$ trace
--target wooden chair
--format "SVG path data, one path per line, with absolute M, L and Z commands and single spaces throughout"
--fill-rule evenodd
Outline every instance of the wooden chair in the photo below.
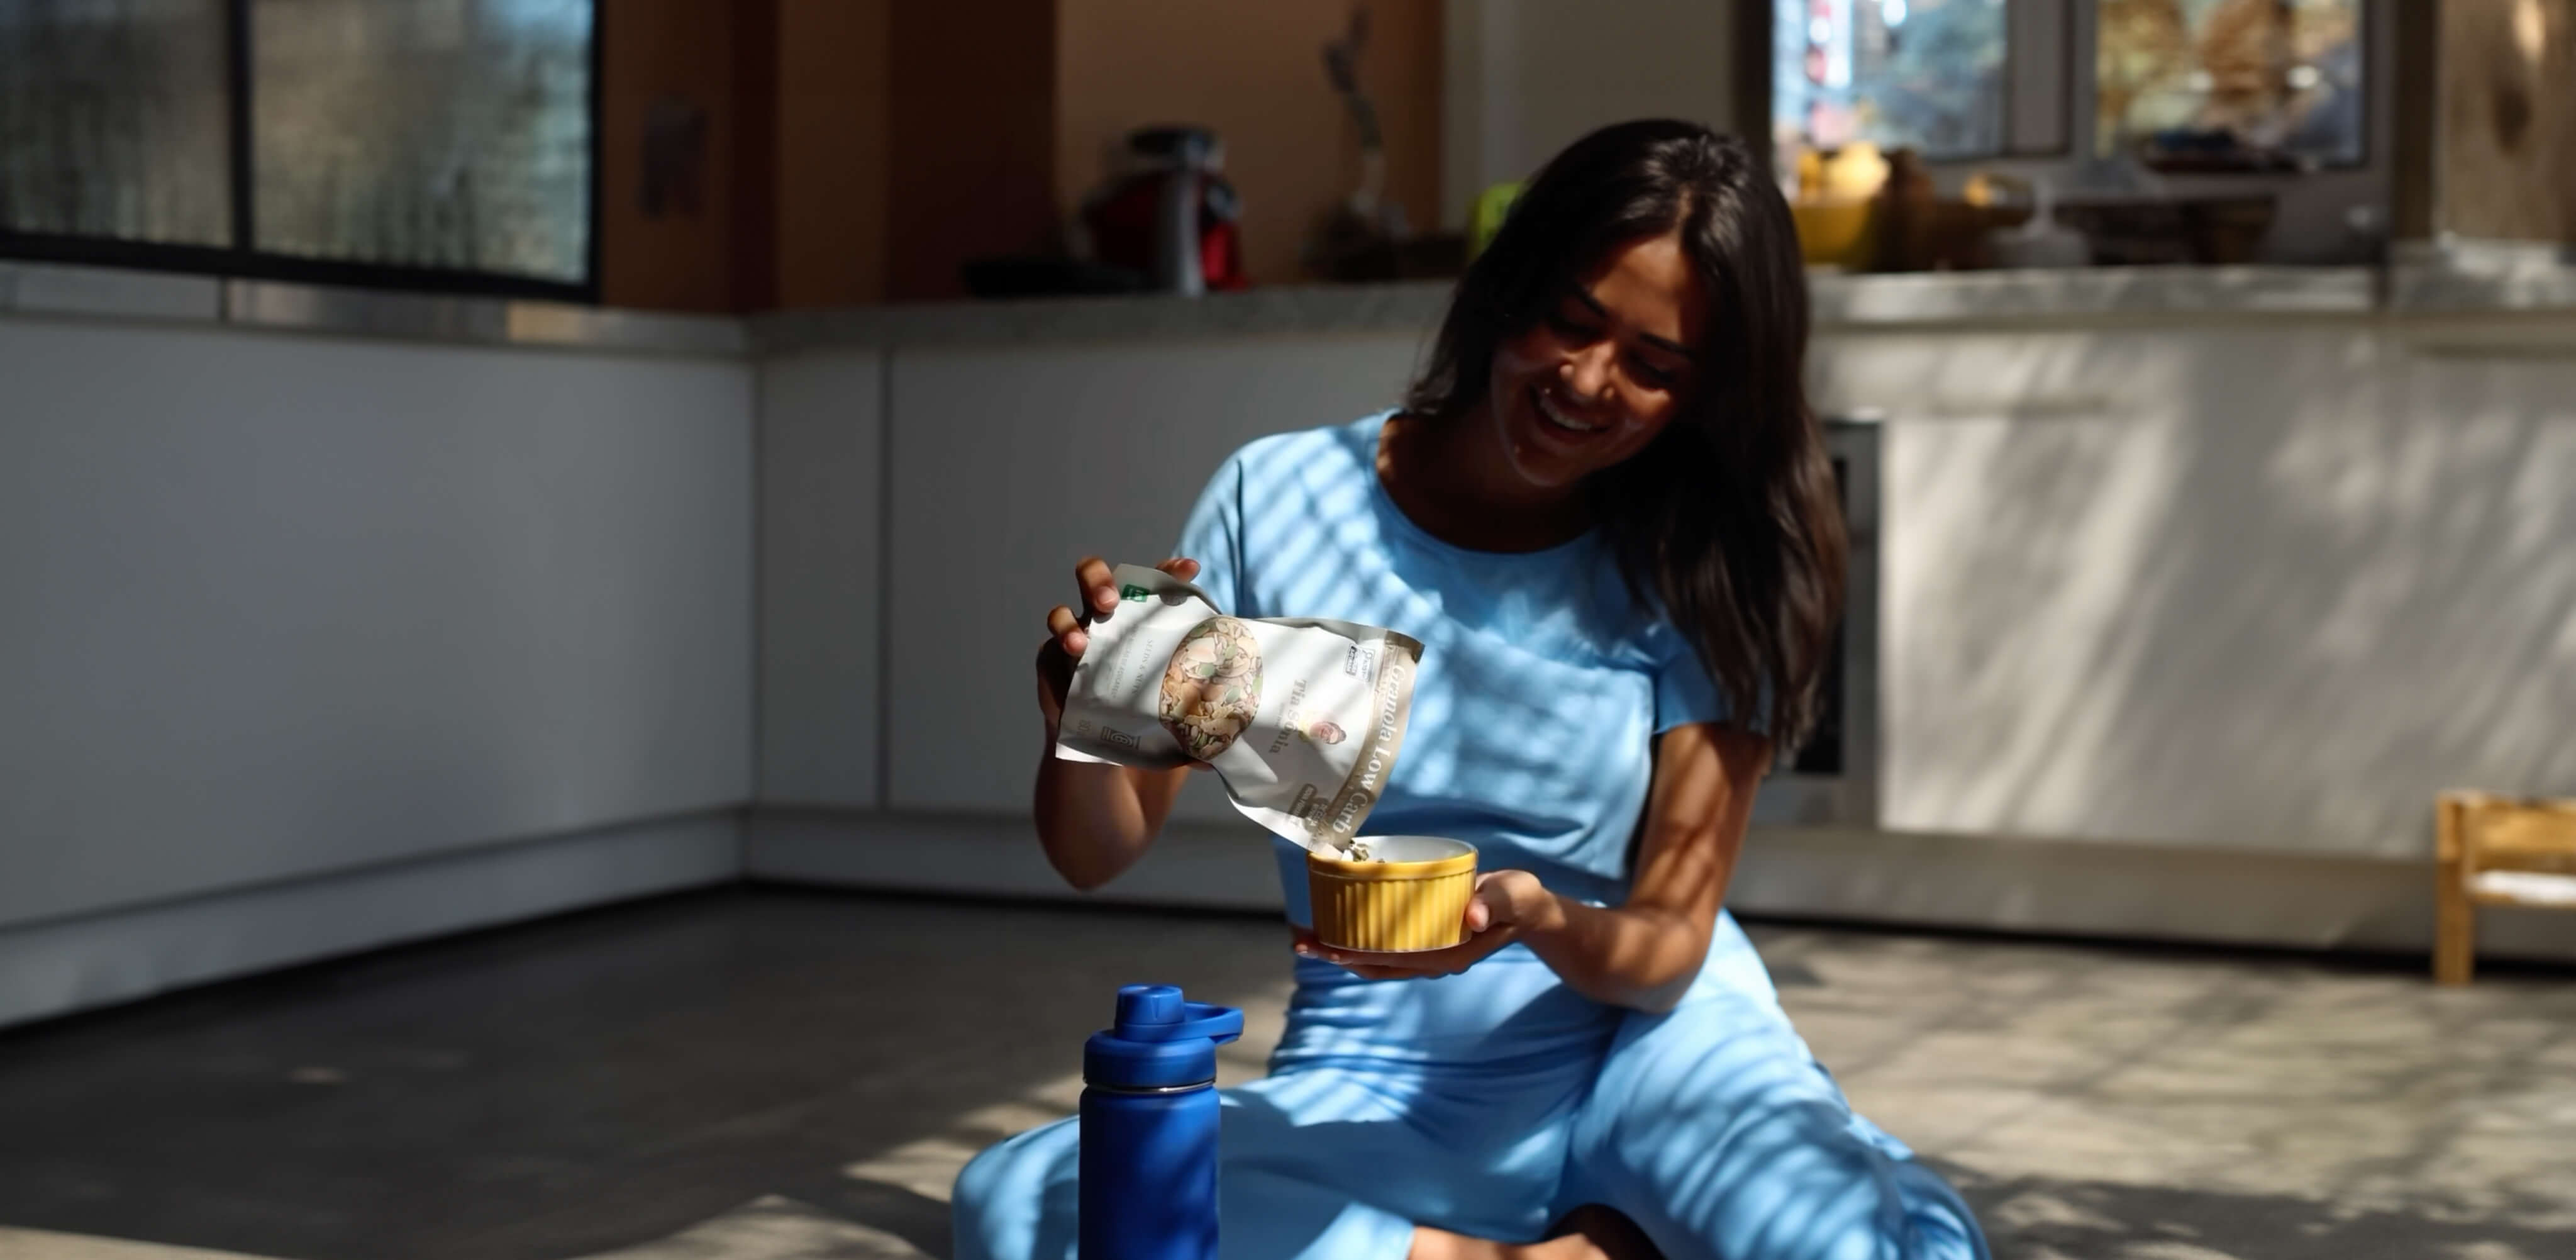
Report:
M 2437 802 L 2437 932 L 2434 956 L 2434 978 L 2443 985 L 2466 985 L 2472 977 L 2476 932 L 2476 907 L 2483 904 L 2576 909 L 2576 800 L 2510 798 L 2468 790 L 2442 793 Z

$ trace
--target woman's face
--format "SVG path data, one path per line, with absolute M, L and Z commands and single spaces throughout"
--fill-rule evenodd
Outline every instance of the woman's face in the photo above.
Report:
M 1570 489 L 1590 474 L 1615 466 L 1643 450 L 1681 410 L 1697 380 L 1696 350 L 1708 325 L 1707 295 L 1676 232 L 1618 246 L 1578 282 L 1557 295 L 1535 326 L 1497 346 L 1489 387 L 1490 409 L 1508 464 L 1534 490 Z

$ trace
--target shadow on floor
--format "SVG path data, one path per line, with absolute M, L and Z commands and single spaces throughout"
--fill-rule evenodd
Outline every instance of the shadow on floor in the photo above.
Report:
M 958 1131 L 960 1117 L 1078 1074 L 1083 1038 L 1104 1023 L 1117 985 L 1151 978 L 1220 1002 L 1275 1001 L 1291 962 L 1278 924 L 1240 916 L 1101 912 L 1084 906 L 987 905 L 758 888 L 684 895 L 349 959 L 0 1034 L 0 1224 L 309 1260 L 559 1260 L 653 1242 L 773 1194 L 899 1235 L 934 1256 L 949 1250 L 944 1181 L 897 1184 L 853 1172 L 889 1151 Z
M 1071 1107 L 1084 1037 L 1104 1022 L 1118 984 L 1157 979 L 1236 1005 L 1260 1022 L 1224 1071 L 1253 1072 L 1279 1018 L 1290 962 L 1276 920 L 751 888 L 674 897 L 367 955 L 0 1034 L 0 1225 L 309 1260 L 551 1260 L 616 1252 L 667 1260 L 714 1236 L 859 1237 L 852 1221 L 937 1257 L 949 1254 L 947 1183 L 974 1149 Z M 2573 1213 L 2542 1160 L 2576 1052 L 2559 1053 L 2569 1000 L 2561 986 L 2527 984 L 2435 992 L 2388 973 L 2250 959 L 1773 925 L 1754 929 L 1803 1027 L 1846 1084 L 1937 1132 L 2008 1145 L 1992 1176 L 1934 1159 L 1981 1213 L 2002 1260 L 2554 1260 L 2576 1254 Z M 2243 1091 L 2300 1085 L 2261 1118 L 2262 1098 L 2161 1139 L 2174 1182 L 2210 1179 L 2196 1135 L 2316 1134 L 2304 1108 L 2364 1107 L 2422 1075 L 2456 1039 L 2488 1046 L 2485 1059 L 2392 1120 L 2433 1165 L 2398 1167 L 2344 1149 L 2283 1153 L 2334 1199 L 2106 1182 L 2086 1114 L 2132 1120 L 2215 1078 Z M 2006 1132 L 1943 1111 L 1973 1064 L 1979 1114 L 2077 1117 Z M 2105 1073 L 2146 1073 L 2136 1097 L 2099 1098 Z M 2349 1188 L 2351 1167 L 2399 1188 L 2389 1204 Z M 2094 1113 L 2031 1110 L 2070 1096 L 2094 1100 Z M 2309 1072 L 2348 1082 L 2355 1094 L 2316 1089 Z M 863 1238 L 846 1255 L 888 1254 Z
M 2042 1178 L 1988 1179 L 1941 1160 L 1930 1160 L 1966 1197 L 1986 1227 L 1997 1260 L 2554 1260 L 2576 1253 L 2576 1232 L 2499 1223 L 2497 1219 L 2556 1215 L 2561 1204 L 2536 1204 L 2452 1219 L 2429 1211 L 2350 1211 L 2300 1197 L 2200 1191 Z

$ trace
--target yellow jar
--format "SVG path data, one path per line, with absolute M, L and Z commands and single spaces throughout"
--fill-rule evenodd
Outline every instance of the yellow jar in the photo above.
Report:
M 1825 200 L 1800 200 L 1790 205 L 1804 260 L 1808 265 L 1841 267 L 1853 271 L 1865 270 L 1872 260 L 1877 241 L 1877 202 L 1859 199 Z
M 1373 860 L 1355 861 L 1309 852 L 1307 873 L 1315 933 L 1320 941 L 1335 948 L 1384 952 L 1416 952 L 1450 947 L 1465 940 L 1464 915 L 1475 885 L 1478 852 L 1469 843 L 1443 837 L 1397 836 L 1366 838 Z

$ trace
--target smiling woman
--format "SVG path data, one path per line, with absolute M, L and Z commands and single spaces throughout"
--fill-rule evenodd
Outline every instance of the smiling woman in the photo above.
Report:
M 1227 1257 L 1497 1258 L 1877 1256 L 1966 1260 L 1985 1255 L 1975 1220 L 1950 1188 L 1852 1110 L 1791 1029 L 1749 940 L 1721 907 L 1760 778 L 1806 732 L 1838 610 L 1845 542 L 1828 459 L 1801 386 L 1807 319 L 1803 271 L 1785 202 L 1748 146 L 1689 123 L 1651 121 L 1596 131 L 1546 165 L 1458 286 L 1425 374 L 1401 409 L 1251 443 L 1217 470 L 1164 566 L 1239 618 L 1319 616 L 1389 627 L 1422 643 L 1404 747 L 1369 818 L 1375 832 L 1471 849 L 1479 872 L 1446 930 L 1403 933 L 1404 950 L 1346 951 L 1347 888 L 1309 888 L 1307 851 L 1276 838 L 1298 990 L 1268 1078 L 1226 1092 L 1220 1175 Z M 1079 1133 L 1063 1123 L 1020 1135 L 979 1156 L 956 1183 L 956 1245 L 961 1258 L 1069 1255 Z M 1056 868 L 1086 888 L 1118 875 L 1152 844 L 1186 774 L 1045 759 L 1037 772 L 1037 832 Z M 1073 659 L 1107 647 L 1122 614 L 1112 570 L 1095 558 L 1077 565 L 1078 605 L 1053 608 L 1038 662 L 1040 711 L 1054 737 Z
M 1663 608 L 1720 685 L 1734 714 L 1781 746 L 1795 746 L 1812 727 L 1815 687 L 1840 607 L 1846 549 L 1830 460 L 1803 391 L 1808 306 L 1793 222 L 1745 145 L 1648 147 L 1643 161 L 1628 151 L 1667 123 L 1607 128 L 1550 163 L 1557 182 L 1532 186 L 1460 286 L 1425 373 L 1406 401 L 1420 428 L 1444 433 L 1481 422 L 1499 426 L 1499 445 L 1434 439 L 1457 456 L 1428 461 L 1465 499 L 1399 464 L 1384 479 L 1406 510 L 1446 521 L 1482 550 L 1521 550 L 1599 523 L 1635 595 Z M 1481 499 L 1516 503 L 1532 512 L 1459 511 Z M 1509 469 L 1479 466 L 1483 450 L 1499 452 Z

